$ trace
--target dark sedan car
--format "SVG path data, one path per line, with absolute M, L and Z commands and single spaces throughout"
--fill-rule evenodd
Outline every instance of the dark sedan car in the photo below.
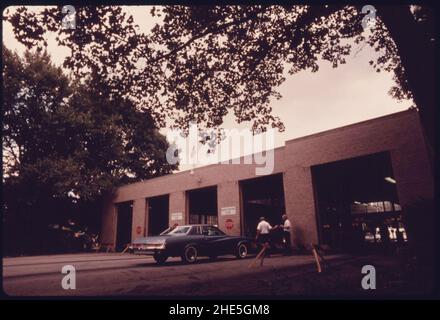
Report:
M 202 256 L 206 256 L 214 259 L 218 256 L 232 254 L 241 259 L 246 257 L 252 245 L 252 240 L 248 238 L 237 236 L 228 236 L 215 226 L 209 225 L 183 225 L 168 229 L 158 236 L 153 236 L 137 239 L 130 245 L 131 253 L 142 255 L 152 255 L 157 263 L 164 263 L 168 257 L 181 257 L 183 262 L 192 263 L 196 262 L 198 257 Z

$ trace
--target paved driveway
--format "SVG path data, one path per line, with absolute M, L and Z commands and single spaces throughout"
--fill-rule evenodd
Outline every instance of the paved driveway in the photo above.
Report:
M 286 274 L 293 275 L 316 273 L 316 267 L 313 256 L 275 256 L 265 259 L 263 267 L 258 264 L 250 268 L 249 266 L 254 257 L 238 260 L 231 256 L 212 261 L 201 258 L 195 265 L 185 265 L 177 258 L 169 259 L 165 265 L 156 265 L 152 258 L 118 253 L 91 253 L 89 254 L 77 254 L 8 258 L 3 258 L 3 286 L 6 293 L 11 296 L 59 296 L 63 295 L 104 296 L 124 295 L 149 297 L 154 296 L 202 296 L 211 295 L 220 296 L 243 295 L 268 295 L 277 293 L 268 291 L 265 282 L 273 281 Z M 65 275 L 60 272 L 64 265 L 71 265 L 75 267 L 76 273 L 76 290 L 64 290 L 60 284 Z M 333 263 L 343 263 L 353 258 L 335 255 L 327 257 Z

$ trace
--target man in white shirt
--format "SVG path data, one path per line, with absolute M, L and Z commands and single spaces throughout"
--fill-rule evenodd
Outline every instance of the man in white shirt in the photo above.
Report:
M 269 234 L 269 233 L 272 228 L 272 226 L 266 221 L 264 217 L 260 217 L 260 221 L 258 225 L 257 226 L 257 234 L 261 235 L 265 234 Z
M 282 219 L 284 222 L 282 227 L 283 229 L 283 235 L 285 248 L 285 252 L 286 254 L 290 254 L 292 253 L 291 240 L 291 232 L 292 228 L 291 223 L 286 214 L 285 213 L 282 217 Z
M 266 244 L 270 245 L 270 234 L 269 234 L 272 227 L 265 219 L 264 217 L 260 217 L 260 221 L 257 226 L 257 231 L 256 240 L 261 247 L 262 245 Z

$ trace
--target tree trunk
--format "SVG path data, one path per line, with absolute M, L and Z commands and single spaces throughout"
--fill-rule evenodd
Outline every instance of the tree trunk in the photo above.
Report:
M 435 146 L 435 125 L 437 104 L 436 79 L 435 42 L 431 41 L 429 33 L 415 20 L 408 6 L 377 6 L 377 13 L 386 26 L 397 47 L 401 62 L 404 68 L 405 75 L 413 95 L 413 98 L 420 112 L 421 121 L 428 144 L 429 151 L 432 159 L 432 150 Z

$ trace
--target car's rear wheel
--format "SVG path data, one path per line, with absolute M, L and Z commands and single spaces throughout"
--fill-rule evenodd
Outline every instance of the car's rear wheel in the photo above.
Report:
M 237 247 L 236 257 L 239 259 L 242 259 L 246 257 L 248 253 L 248 248 L 246 244 L 244 243 L 240 243 Z
M 182 255 L 182 261 L 186 263 L 194 263 L 197 261 L 197 257 L 198 253 L 196 247 L 192 245 L 189 245 L 184 248 L 184 251 Z
M 165 263 L 168 257 L 168 256 L 164 255 L 166 254 L 160 253 L 158 253 L 153 256 L 153 257 L 155 261 L 159 264 L 161 264 Z

